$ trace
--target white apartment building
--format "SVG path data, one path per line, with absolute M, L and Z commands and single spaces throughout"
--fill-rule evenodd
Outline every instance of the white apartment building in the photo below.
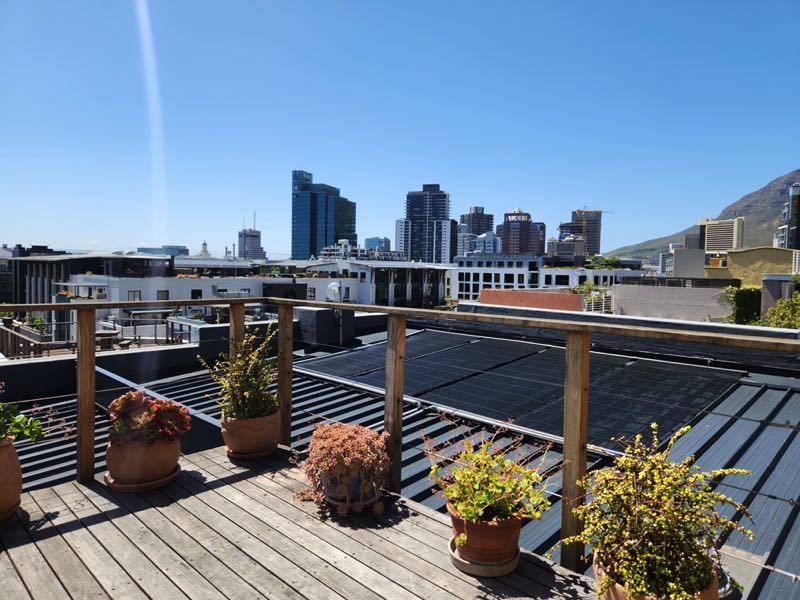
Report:
M 462 300 L 478 300 L 482 289 L 532 289 L 555 288 L 573 288 L 587 281 L 606 288 L 620 282 L 623 277 L 644 277 L 644 270 L 620 269 L 550 268 L 544 266 L 542 257 L 536 257 L 529 255 L 505 255 L 501 254 L 487 255 L 475 254 L 455 257 L 456 268 L 454 272 L 453 297 Z

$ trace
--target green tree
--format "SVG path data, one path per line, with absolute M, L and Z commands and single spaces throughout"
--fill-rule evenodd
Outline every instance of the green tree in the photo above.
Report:
M 764 314 L 759 323 L 763 326 L 794 329 L 800 329 L 800 292 L 796 292 L 788 299 L 779 300 L 775 306 L 771 308 Z

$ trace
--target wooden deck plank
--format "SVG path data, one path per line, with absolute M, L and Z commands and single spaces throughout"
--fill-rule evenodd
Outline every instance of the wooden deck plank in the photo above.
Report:
M 507 598 L 526 597 L 533 591 L 550 592 L 542 586 L 516 574 L 499 579 L 477 579 L 461 572 L 452 565 L 446 550 L 449 538 L 443 539 L 435 548 L 421 545 L 412 538 L 397 530 L 398 524 L 413 520 L 409 518 L 399 519 L 391 518 L 391 527 L 383 526 L 372 517 L 351 516 L 346 519 L 327 520 L 328 526 L 368 546 L 381 556 L 390 557 L 393 563 L 408 566 L 412 564 L 416 566 L 416 577 L 443 585 L 442 590 L 458 586 L 454 592 L 461 597 L 484 596 L 488 589 L 493 593 Z M 307 480 L 299 469 L 283 469 L 276 471 L 268 469 L 258 477 L 248 477 L 245 484 L 263 489 L 284 501 L 284 508 L 293 507 L 306 513 L 306 518 L 318 521 L 318 508 L 312 504 L 297 504 L 296 493 L 308 487 Z M 231 464 L 224 455 L 212 450 L 207 452 L 205 458 L 218 466 L 233 473 L 248 474 L 248 469 Z M 296 478 L 285 477 L 286 472 L 291 472 Z M 449 526 L 441 526 L 444 530 L 449 531 Z M 393 579 L 397 571 L 392 571 Z M 339 522 L 348 524 L 343 526 Z
M 344 597 L 323 585 L 297 565 L 264 542 L 258 533 L 245 528 L 238 520 L 237 515 L 228 515 L 229 503 L 207 502 L 199 496 L 206 488 L 186 475 L 180 477 L 186 487 L 174 483 L 162 490 L 198 519 L 214 527 L 217 533 L 246 553 L 304 597 L 311 599 L 321 599 L 344 600 Z
M 5 549 L 2 543 L 0 543 L 0 582 L 2 582 L 3 594 L 10 598 L 22 600 L 30 600 L 31 597 L 10 559 L 8 553 Z
M 80 558 L 62 537 L 51 521 L 51 517 L 67 509 L 65 504 L 50 502 L 50 507 L 47 512 L 43 511 L 30 494 L 26 493 L 22 495 L 21 509 L 27 516 L 22 522 L 38 549 L 46 558 L 50 566 L 72 598 L 108 599 L 109 597 Z
M 17 517 L 13 517 L 0 527 L 0 541 L 5 548 L 7 555 L 24 582 L 31 597 L 35 600 L 62 600 L 68 596 L 65 589 L 22 523 Z
M 83 508 L 83 504 L 78 503 L 83 496 L 70 483 L 68 488 L 60 494 L 53 496 L 46 494 L 54 488 L 32 491 L 31 495 L 41 508 L 43 502 L 51 505 L 51 498 L 58 497 L 66 508 L 58 513 L 49 515 L 51 523 L 66 542 L 79 557 L 109 596 L 134 600 L 146 600 L 147 597 L 127 573 L 83 525 L 73 511 L 73 507 Z
M 206 580 L 226 598 L 263 598 L 263 596 L 235 571 L 219 558 L 199 544 L 187 533 L 182 530 L 137 494 L 120 494 L 108 492 L 110 496 L 131 512 L 177 554 L 197 571 L 198 575 Z
M 563 597 L 572 598 L 593 595 L 593 588 L 586 579 L 553 563 L 527 553 L 522 553 L 519 566 L 516 571 L 502 578 L 502 582 L 527 597 L 534 593 L 554 598 Z M 421 544 L 409 544 L 408 540 L 398 541 L 403 546 L 413 547 L 420 555 L 424 555 L 451 574 L 473 582 L 478 580 L 459 571 L 448 562 L 447 567 L 443 565 L 441 559 L 435 560 L 436 552 L 445 552 L 451 536 L 450 517 L 418 503 L 413 503 L 415 518 L 393 522 L 392 527 L 375 530 L 380 534 L 392 538 L 403 522 L 412 523 L 406 529 L 410 530 L 414 527 L 426 530 L 441 540 L 441 544 L 433 546 L 434 550 L 433 555 Z M 276 481 L 283 484 L 295 492 L 305 488 L 308 484 L 304 474 L 299 468 L 286 468 L 268 476 Z M 498 583 L 500 580 L 494 579 L 491 584 L 497 593 L 507 594 Z M 262 477 L 253 480 L 260 482 L 266 478 Z M 563 592 L 557 591 L 563 587 Z
M 458 593 L 464 598 L 471 588 L 473 596 L 482 596 L 488 593 L 506 598 L 527 597 L 529 593 L 535 590 L 549 593 L 550 591 L 537 583 L 524 579 L 513 573 L 500 579 L 476 578 L 457 570 L 451 563 L 447 549 L 448 538 L 442 539 L 438 546 L 432 547 L 418 541 L 398 528 L 399 523 L 413 520 L 417 513 L 413 513 L 407 518 L 391 518 L 391 526 L 369 528 L 372 534 L 382 539 L 377 543 L 387 554 L 401 552 L 406 549 L 414 555 L 413 562 L 417 567 L 420 576 L 429 577 L 436 581 L 449 581 L 451 586 L 453 580 L 461 581 L 468 587 L 460 586 Z M 285 497 L 302 489 L 303 483 L 287 476 L 280 472 L 270 476 L 254 479 L 259 485 L 276 486 L 271 488 L 274 494 Z M 362 528 L 366 526 L 371 517 L 359 515 L 350 515 L 345 521 Z M 349 531 L 348 525 L 334 525 L 345 531 Z M 399 510 L 407 510 L 407 506 L 403 501 Z
M 73 510 L 75 514 L 100 545 L 104 547 L 148 597 L 173 600 L 187 600 L 187 596 L 151 562 L 149 557 L 130 540 L 115 526 L 113 521 L 122 516 L 125 511 L 106 502 L 106 513 L 82 493 L 86 486 L 74 484 L 76 491 L 81 492 L 82 501 L 76 504 Z
M 203 598 L 224 600 L 224 596 L 187 562 L 166 544 L 136 516 L 112 498 L 100 484 L 80 486 L 80 491 L 98 508 L 111 506 L 116 514 L 112 523 L 149 558 L 150 562 L 158 568 L 181 590 L 191 598 Z
M 260 519 L 307 547 L 326 560 L 330 559 L 335 566 L 356 577 L 359 582 L 392 598 L 439 598 L 456 599 L 453 595 L 444 593 L 442 589 L 420 578 L 402 566 L 404 561 L 399 556 L 389 559 L 341 532 L 329 527 L 317 518 L 309 515 L 297 506 L 297 500 L 288 503 L 253 484 L 252 480 L 243 479 L 238 481 L 229 481 L 225 491 L 228 498 L 239 506 L 249 510 Z M 202 473 L 208 473 L 200 466 L 194 465 Z M 227 474 L 234 473 L 226 469 Z
M 248 600 L 259 598 L 299 600 L 336 599 L 449 600 L 476 598 L 593 598 L 587 579 L 563 572 L 535 556 L 524 552 L 518 571 L 499 579 L 476 579 L 457 570 L 450 563 L 447 548 L 451 528 L 447 517 L 411 501 L 392 498 L 387 513 L 377 518 L 371 515 L 325 516 L 315 504 L 298 500 L 297 492 L 308 488 L 305 476 L 280 453 L 258 463 L 231 463 L 219 447 L 181 458 L 184 469 L 175 482 L 161 489 L 143 494 L 116 494 L 96 482 L 85 485 L 71 482 L 31 493 L 24 498 L 32 522 L 29 531 L 18 517 L 0 528 L 0 580 L 4 585 L 0 598 L 11 592 L 15 599 L 98 598 L 147 599 L 224 598 Z
M 322 586 L 346 598 L 380 598 L 377 594 L 346 574 L 338 571 L 335 564 L 329 563 L 278 530 L 265 524 L 250 512 L 236 505 L 230 498 L 236 495 L 230 493 L 226 485 L 218 483 L 217 489 L 212 489 L 189 476 L 178 477 L 178 483 L 213 508 L 217 509 L 255 535 L 274 552 L 287 559 L 305 572 L 305 578 L 313 577 Z M 203 477 L 195 471 L 194 477 Z
M 303 596 L 289 586 L 245 552 L 213 529 L 161 490 L 142 494 L 146 500 L 182 531 L 189 532 L 192 538 L 227 564 L 235 565 L 237 573 L 265 597 L 277 600 L 302 600 Z

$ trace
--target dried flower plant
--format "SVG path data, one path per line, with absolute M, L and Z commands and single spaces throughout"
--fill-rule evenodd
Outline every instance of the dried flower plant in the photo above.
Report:
M 386 432 L 380 434 L 363 426 L 340 423 L 319 424 L 311 436 L 308 456 L 303 464 L 303 469 L 312 484 L 313 489 L 309 497 L 320 504 L 327 498 L 337 500 L 336 504 L 340 514 L 346 514 L 349 508 L 358 513 L 363 506 L 379 498 L 381 489 L 386 483 L 390 464 L 386 447 L 388 436 Z M 383 507 L 379 500 L 373 504 L 373 512 L 380 513 Z

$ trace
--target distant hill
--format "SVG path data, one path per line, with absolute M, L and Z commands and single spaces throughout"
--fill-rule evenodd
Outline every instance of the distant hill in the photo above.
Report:
M 783 205 L 788 199 L 788 189 L 794 182 L 800 182 L 800 168 L 775 179 L 762 188 L 745 196 L 723 209 L 717 218 L 726 219 L 741 216 L 745 217 L 745 245 L 750 247 L 757 246 L 771 246 L 778 224 Z M 661 252 L 666 252 L 670 243 L 683 243 L 684 234 L 692 230 L 693 225 L 680 232 L 632 245 L 621 247 L 603 254 L 610 256 L 638 258 L 655 258 Z

